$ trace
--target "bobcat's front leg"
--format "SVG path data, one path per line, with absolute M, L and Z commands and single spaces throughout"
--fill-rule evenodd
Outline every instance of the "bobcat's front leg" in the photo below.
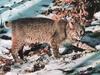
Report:
M 53 50 L 53 53 L 54 57 L 59 58 L 60 56 L 59 49 L 59 45 L 58 38 L 53 38 L 51 42 L 51 46 Z

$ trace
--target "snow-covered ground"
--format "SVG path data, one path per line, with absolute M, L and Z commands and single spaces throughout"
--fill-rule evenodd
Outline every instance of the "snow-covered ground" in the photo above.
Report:
M 100 51 L 95 52 L 88 53 L 82 52 L 73 52 L 69 54 L 64 55 L 59 59 L 55 59 L 46 55 L 43 56 L 42 60 L 39 60 L 42 58 L 39 56 L 35 55 L 31 57 L 27 57 L 27 62 L 21 65 L 13 65 L 11 66 L 11 70 L 8 72 L 4 74 L 7 75 L 100 75 L 100 57 Z M 2 11 L 2 13 L 0 13 L 0 22 L 1 24 L 1 19 L 2 17 L 2 22 L 7 21 L 5 20 L 10 20 L 19 18 L 24 17 L 28 17 L 41 16 L 41 12 L 47 9 L 51 6 L 52 6 L 52 0 L 24 0 L 26 1 L 21 4 L 21 1 L 25 1 L 23 0 L 0 0 L 0 6 L 4 5 L 6 7 L 12 7 L 12 10 L 6 9 L 6 11 L 4 11 L 4 8 L 0 8 L 0 11 Z M 9 49 L 11 49 L 12 42 L 11 40 L 1 39 L 0 40 L 0 57 L 3 57 L 7 59 L 13 59 L 10 53 Z M 99 12 L 95 14 L 94 13 L 94 17 L 98 19 L 97 20 L 92 22 L 92 26 L 87 27 L 85 30 L 88 31 L 96 32 L 100 32 L 100 12 Z M 11 30 L 7 30 L 8 32 L 1 34 L 0 33 L 0 37 L 4 35 L 11 37 Z M 96 45 L 95 48 L 98 48 L 96 49 L 100 50 L 100 45 Z M 41 5 L 46 5 L 49 7 L 45 7 Z M 39 62 L 40 66 L 39 64 L 37 67 L 34 66 L 38 64 Z M 40 70 L 36 69 L 39 65 L 39 67 Z M 63 52 L 63 50 L 61 51 L 62 47 L 59 52 Z M 2 65 L 0 61 L 0 68 L 1 66 Z M 1 71 L 0 70 L 0 75 L 1 75 Z M 16 6 L 13 5 L 17 4 L 16 5 Z M 49 17 L 51 16 L 50 14 Z M 42 64 L 42 68 L 41 66 Z M 43 18 L 43 15 L 42 16 Z
M 100 52 L 86 53 L 88 54 L 83 53 L 79 53 L 81 52 L 77 53 L 74 52 L 70 54 L 64 56 L 59 59 L 55 60 L 53 58 L 46 56 L 48 55 L 43 56 L 45 57 L 42 62 L 41 59 L 40 62 L 41 62 L 40 64 L 42 63 L 42 65 L 45 64 L 45 67 L 42 69 L 35 72 L 34 71 L 35 68 L 34 65 L 37 64 L 40 57 L 36 55 L 35 55 L 30 58 L 31 57 L 26 58 L 28 59 L 28 62 L 22 65 L 15 67 L 17 66 L 12 66 L 11 71 L 6 73 L 5 75 L 52 75 L 50 74 L 57 75 L 66 75 L 68 73 L 68 75 L 75 75 L 81 71 L 88 70 L 86 69 L 90 67 L 94 68 L 98 66 L 96 65 L 99 65 L 100 61 L 99 62 L 100 56 Z M 4 46 L 6 45 L 6 49 L 8 47 L 10 47 L 11 41 L 5 42 L 5 40 L 2 40 L 1 43 L 3 44 L 0 44 L 2 48 L 1 50 L 2 54 L 4 55 L 6 54 L 3 54 L 4 53 L 8 52 L 8 50 L 3 50 L 3 52 L 2 51 L 3 47 L 5 48 Z M 73 57 L 74 56 L 76 55 L 82 55 L 78 57 L 80 58 L 75 57 L 77 58 L 74 60 Z M 71 71 L 72 70 L 76 70 L 71 73 L 70 73 L 67 71 Z M 4 56 L 5 57 L 6 59 L 6 56 Z
M 25 17 L 33 17 L 38 15 L 43 11 L 49 8 L 50 5 L 52 5 L 52 0 L 27 0 L 24 2 L 23 3 L 22 5 L 22 3 L 20 4 L 21 1 L 24 1 L 25 0 L 13 0 L 15 1 L 12 0 L 6 4 L 4 4 L 5 8 L 2 8 L 1 9 L 2 14 L 1 12 L 2 23 L 3 22 L 5 22 L 6 20 L 10 20 L 14 19 L 12 20 Z M 13 7 L 14 3 L 18 4 L 19 2 L 19 5 L 15 7 Z M 2 13 L 3 9 L 7 8 L 5 7 L 8 6 L 8 8 L 7 10 L 3 12 Z M 43 7 L 42 5 L 46 5 L 48 7 Z M 12 8 L 11 11 L 9 8 Z

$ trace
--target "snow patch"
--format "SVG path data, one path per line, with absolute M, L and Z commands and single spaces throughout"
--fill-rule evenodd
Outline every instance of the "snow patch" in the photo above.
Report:
M 59 53 L 61 53 L 62 54 L 65 50 L 67 48 L 63 47 L 61 48 L 59 48 Z
M 94 15 L 95 18 L 99 20 L 100 20 L 100 10 L 98 13 L 97 11 Z
M 100 50 L 100 45 L 96 45 L 95 48 L 98 50 Z
M 0 39 L 0 46 L 6 48 L 11 49 L 12 41 L 10 40 L 6 40 Z
M 19 75 L 15 72 L 8 72 L 4 75 Z
M 98 32 L 100 32 L 100 26 L 98 25 L 94 26 L 86 27 L 85 30 L 86 31 Z

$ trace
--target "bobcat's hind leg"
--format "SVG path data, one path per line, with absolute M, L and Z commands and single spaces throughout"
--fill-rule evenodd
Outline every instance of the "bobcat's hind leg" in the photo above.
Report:
M 19 58 L 19 54 L 18 53 L 20 49 L 21 51 L 21 49 L 24 44 L 22 41 L 17 41 L 19 40 L 15 41 L 14 39 L 12 46 L 12 48 L 11 52 L 13 57 L 15 61 L 15 63 L 22 63 L 23 61 L 23 60 Z M 22 55 L 23 55 L 23 54 L 22 53 Z

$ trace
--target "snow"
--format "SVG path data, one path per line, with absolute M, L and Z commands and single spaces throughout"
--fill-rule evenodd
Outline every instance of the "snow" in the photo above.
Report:
M 66 48 L 64 47 L 60 48 L 59 47 L 59 52 L 60 54 L 64 52 Z
M 19 75 L 15 72 L 8 72 L 4 75 Z
M 98 13 L 97 11 L 94 15 L 95 18 L 99 20 L 100 20 L 100 10 Z
M 24 3 L 14 8 L 11 9 L 13 10 L 8 10 L 4 12 L 1 14 L 2 20 L 2 22 L 4 22 L 8 20 L 16 19 L 26 17 L 31 17 L 39 15 L 43 10 L 48 9 L 41 6 L 44 5 L 46 2 L 46 5 L 48 5 L 53 1 L 51 0 L 46 1 L 44 0 L 30 0 L 32 1 L 27 1 Z M 33 7 L 34 7 L 34 8 L 33 9 Z M 20 10 L 20 8 L 21 8 L 21 9 Z M 28 12 L 29 11 L 31 12 Z
M 27 51 L 25 50 L 30 50 L 31 48 L 27 45 L 23 47 L 23 52 Z
M 0 39 L 0 56 L 1 56 L 8 59 L 12 59 L 11 53 L 10 55 L 5 55 L 8 54 L 11 52 L 7 49 L 11 49 L 12 41 L 10 40 L 6 40 Z
M 21 73 L 19 74 L 20 68 L 14 70 L 14 69 L 11 71 L 6 73 L 5 75 L 18 75 L 16 74 L 22 75 L 38 75 L 36 74 L 41 75 L 53 75 L 51 74 L 56 75 L 64 75 L 64 73 L 60 70 L 58 69 L 61 69 L 65 71 L 75 69 L 73 68 L 77 68 L 78 71 L 84 70 L 87 69 L 87 68 L 93 66 L 91 67 L 95 67 L 98 63 L 99 65 L 100 61 L 97 59 L 100 59 L 100 55 L 99 54 L 100 52 L 96 53 L 95 52 L 93 53 L 84 54 L 81 58 L 75 60 L 71 60 L 70 57 L 76 54 L 74 53 L 70 54 L 69 57 L 70 58 L 67 58 L 69 56 L 67 54 L 67 57 L 66 57 L 67 61 L 63 62 L 62 63 L 63 60 L 62 59 L 58 60 L 48 59 L 50 60 L 48 64 L 46 65 L 44 69 L 36 72 L 30 73 Z M 40 57 L 36 56 L 33 56 L 35 57 L 30 57 L 32 58 L 28 59 L 29 61 L 30 62 L 25 64 L 21 66 L 20 66 L 23 70 L 24 72 L 24 70 L 29 68 L 30 69 L 33 65 L 31 62 L 36 60 Z M 11 42 L 9 39 L 8 42 L 5 42 L 5 40 L 1 40 L 0 45 L 1 45 L 0 48 L 6 46 L 4 47 L 9 47 L 9 45 Z M 84 64 L 84 67 L 79 67 L 79 66 L 83 65 L 81 64 Z M 68 64 L 64 63 L 66 62 L 71 62 Z M 0 50 L 3 51 L 1 50 L 5 48 L 3 48 L 1 49 Z
M 0 55 L 4 53 L 9 53 L 9 51 L 3 47 L 0 47 Z
M 89 31 L 96 32 L 100 32 L 100 25 L 98 24 L 96 25 L 90 26 L 85 28 L 85 31 Z M 96 21 L 97 22 L 93 24 L 95 24 L 98 22 Z
M 19 18 L 21 16 L 22 12 L 31 7 L 31 6 L 37 4 L 38 1 L 41 1 L 39 0 L 35 0 L 37 1 L 32 2 L 34 1 L 29 1 L 25 3 L 24 4 L 12 9 L 13 10 L 8 10 L 1 14 L 3 22 L 4 21 L 14 18 L 13 17 Z M 33 3 L 34 3 L 35 4 L 33 4 Z M 20 10 L 20 8 L 21 8 L 21 9 Z
M 19 74 L 18 75 L 64 75 L 62 71 L 56 70 L 52 70 L 54 71 L 41 71 L 33 73 L 31 73 Z M 16 75 L 18 74 L 15 72 L 9 72 L 5 75 Z
M 94 55 L 96 53 L 93 53 L 85 55 L 84 56 L 78 59 L 77 59 L 69 64 L 63 67 L 65 67 L 67 69 L 65 70 L 69 69 L 67 70 L 73 69 L 79 66 L 80 64 L 81 66 L 84 62 L 85 61 Z
M 56 70 L 52 70 L 54 71 L 50 71 L 42 72 L 38 75 L 45 75 L 43 74 L 48 75 L 64 75 L 62 71 Z
M 0 0 L 0 6 L 7 4 L 7 2 L 10 0 Z
M 100 50 L 100 45 L 96 45 L 95 48 L 98 50 Z
M 86 29 L 86 31 L 93 31 L 94 32 L 99 31 L 100 33 L 100 10 L 98 13 L 97 11 L 94 15 L 94 18 L 98 19 L 94 21 L 90 24 L 92 25 L 96 25 L 94 26 L 92 26 Z
M 19 74 L 20 69 L 18 70 L 19 69 L 13 70 L 10 72 L 6 73 L 6 75 L 17 75 L 15 74 L 24 75 L 65 75 L 65 72 L 61 71 L 64 70 L 65 71 L 70 70 L 75 68 L 78 72 L 79 71 L 85 70 L 89 67 L 96 67 L 96 65 L 100 63 L 100 61 L 98 60 L 97 59 L 99 59 L 100 58 L 99 54 L 100 52 L 98 54 L 96 53 L 91 53 L 87 54 L 76 60 L 72 61 L 68 64 L 65 63 L 60 61 L 61 60 L 51 60 L 45 67 L 45 68 L 39 71 L 38 71 L 31 73 L 21 73 Z M 32 67 L 32 64 L 28 63 L 27 63 L 23 65 L 25 67 L 22 67 L 24 71 L 25 68 Z M 82 63 L 84 66 L 85 67 L 81 67 Z M 94 59 L 96 59 L 95 62 Z
M 12 41 L 10 40 L 6 40 L 0 39 L 0 46 L 4 47 L 5 48 L 9 48 L 10 50 L 12 43 Z
M 96 65 L 100 63 L 100 61 L 97 59 L 100 59 L 100 55 L 99 54 L 100 52 L 96 53 L 97 52 L 85 54 L 80 58 L 75 60 L 71 60 L 71 57 L 74 55 L 76 55 L 74 51 L 72 54 L 69 54 L 65 56 L 66 58 L 65 62 L 63 59 L 63 56 L 61 60 L 57 59 L 59 60 L 54 60 L 51 58 L 50 57 L 49 62 L 46 66 L 45 64 L 45 68 L 39 71 L 38 71 L 31 73 L 24 73 L 24 70 L 27 69 L 28 69 L 28 70 L 32 68 L 33 64 L 34 63 L 30 63 L 35 61 L 40 57 L 36 55 L 32 57 L 29 57 L 29 62 L 21 66 L 20 67 L 22 68 L 14 69 L 14 68 L 9 72 L 8 72 L 4 75 L 64 75 L 66 74 L 62 71 L 61 70 L 67 71 L 68 70 L 76 69 L 78 71 L 86 70 L 88 67 L 96 67 Z M 6 49 L 4 48 L 11 48 L 11 40 L 6 40 L 0 39 L 0 49 L 1 47 L 0 52 L 1 54 L 0 55 L 6 58 L 10 58 L 11 60 L 11 58 L 4 55 L 4 53 L 8 53 L 9 51 Z M 84 67 L 79 67 L 82 65 L 84 65 Z M 65 63 L 70 62 L 67 64 Z M 99 44 L 98 47 L 100 47 Z M 62 48 L 59 49 L 62 50 Z M 65 49 L 64 47 L 63 49 Z

